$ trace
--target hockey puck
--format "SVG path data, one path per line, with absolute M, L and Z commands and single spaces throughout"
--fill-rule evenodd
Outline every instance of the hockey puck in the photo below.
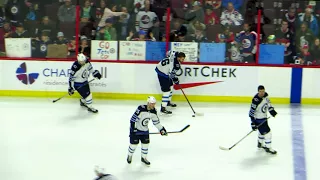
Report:
M 195 117 L 195 115 L 192 115 L 192 117 Z

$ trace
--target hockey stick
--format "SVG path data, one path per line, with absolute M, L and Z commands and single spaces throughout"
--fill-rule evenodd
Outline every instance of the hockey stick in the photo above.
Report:
M 59 98 L 52 101 L 54 103 L 69 95 L 69 93 L 66 93 L 65 95 Z M 77 90 L 90 83 L 95 80 L 95 78 L 93 79 L 88 82 L 77 88 Z
M 195 112 L 195 111 L 192 106 L 185 93 L 182 88 L 180 84 L 177 84 L 182 92 L 188 103 L 193 112 L 193 117 L 195 117 L 195 115 L 199 116 L 203 116 L 204 114 L 203 113 L 199 113 Z
M 237 142 L 229 148 L 224 147 L 220 146 L 218 147 L 222 150 L 229 151 L 230 150 L 238 144 L 244 139 L 250 135 L 251 133 L 255 131 L 256 130 L 251 130 L 250 132 Z M 271 117 L 269 117 L 257 126 L 257 129 L 263 124 L 266 122 L 267 122 L 267 120 Z
M 190 125 L 185 126 L 183 129 L 179 130 L 181 131 L 175 131 L 167 132 L 168 134 L 171 133 L 169 134 L 176 133 L 181 133 L 186 130 L 186 129 L 190 127 Z M 160 132 L 151 132 L 153 133 L 148 133 L 151 134 L 160 134 Z

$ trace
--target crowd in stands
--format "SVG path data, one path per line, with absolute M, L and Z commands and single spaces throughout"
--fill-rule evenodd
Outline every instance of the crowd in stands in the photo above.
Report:
M 0 0 L 0 37 L 0 51 L 5 52 L 4 38 L 32 38 L 32 57 L 47 57 L 47 45 L 52 44 L 64 45 L 68 50 L 68 57 L 74 57 L 76 49 L 90 56 L 90 40 L 157 41 L 166 41 L 167 7 L 171 8 L 169 42 L 191 42 L 226 43 L 226 62 L 256 62 L 257 43 L 266 44 L 276 44 L 285 46 L 285 63 L 306 64 L 304 65 L 320 64 L 319 18 L 320 12 L 320 3 L 315 1 L 273 0 L 80 0 L 80 40 L 79 47 L 76 47 L 75 32 L 76 22 L 76 0 Z M 261 23 L 261 34 L 257 34 L 257 22 Z M 260 9 L 262 19 L 258 20 L 258 13 Z

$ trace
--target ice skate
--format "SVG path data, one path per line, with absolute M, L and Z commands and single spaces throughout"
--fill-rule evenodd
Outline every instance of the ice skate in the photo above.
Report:
M 132 156 L 129 156 L 128 154 L 127 159 L 128 164 L 131 164 L 132 160 Z
M 265 148 L 265 151 L 268 153 L 273 154 L 277 154 L 277 151 L 273 150 L 275 149 L 269 148 Z
M 172 103 L 169 101 L 167 105 L 168 106 L 173 107 L 177 107 L 177 105 L 173 103 Z
M 172 112 L 167 110 L 165 107 L 161 107 L 160 113 L 161 112 L 163 114 L 172 114 Z
M 84 104 L 86 103 L 81 100 L 83 99 L 80 99 L 80 106 L 83 107 L 87 107 L 88 108 L 86 104 Z
M 98 113 L 98 110 L 92 107 L 93 106 L 89 106 L 87 107 L 89 112 L 96 113 Z
M 152 164 L 145 158 L 141 158 L 141 162 L 142 162 L 147 165 L 148 165 Z

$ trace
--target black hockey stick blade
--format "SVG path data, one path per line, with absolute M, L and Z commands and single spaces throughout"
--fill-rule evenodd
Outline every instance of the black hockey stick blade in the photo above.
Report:
M 181 133 L 185 131 L 186 129 L 190 127 L 190 125 L 187 125 L 179 131 L 175 131 L 167 132 L 168 134 L 177 133 Z M 151 134 L 160 134 L 160 132 L 151 132 L 153 133 L 148 133 Z

